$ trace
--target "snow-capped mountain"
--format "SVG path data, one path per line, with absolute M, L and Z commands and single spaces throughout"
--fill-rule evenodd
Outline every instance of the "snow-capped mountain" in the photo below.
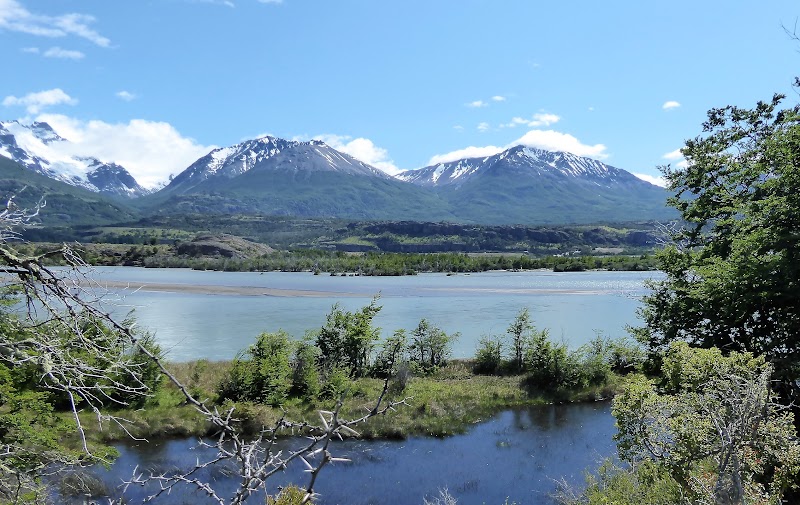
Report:
M 386 179 L 392 179 L 387 174 L 348 155 L 340 152 L 320 141 L 300 142 L 268 136 L 264 136 L 227 147 L 215 149 L 195 162 L 173 179 L 164 190 L 168 192 L 183 193 L 210 179 L 232 179 L 250 171 L 268 171 L 290 173 L 315 172 L 334 172 L 342 174 L 368 176 Z
M 600 161 L 564 152 L 556 152 L 522 146 L 516 146 L 495 155 L 486 157 L 464 159 L 430 166 L 416 170 L 407 170 L 396 176 L 401 180 L 425 187 L 437 187 L 450 186 L 458 188 L 472 180 L 487 175 L 509 175 L 529 177 L 571 178 L 610 188 L 620 184 L 650 184 L 640 180 L 628 172 L 605 164 Z
M 665 205 L 666 194 L 663 189 L 639 179 L 630 173 L 595 160 L 563 152 L 554 152 L 522 146 L 516 146 L 492 156 L 458 160 L 403 172 L 397 176 L 401 180 L 432 190 L 454 207 L 454 213 L 463 218 L 486 224 L 557 222 L 568 223 L 610 221 L 635 221 L 667 218 L 671 216 Z
M 95 158 L 75 156 L 69 153 L 69 141 L 58 135 L 47 122 L 35 122 L 31 124 L 24 124 L 18 121 L 0 122 L 0 156 L 4 156 L 35 172 L 65 183 L 99 193 L 130 197 L 136 197 L 150 192 L 138 184 L 125 168 L 115 163 L 106 163 Z
M 320 141 L 301 142 L 266 136 L 228 147 L 216 149 L 198 160 L 178 175 L 163 189 L 142 200 L 161 213 L 255 213 L 259 214 L 371 219 L 453 220 L 448 205 L 431 191 L 397 180 L 380 170 L 334 149 Z

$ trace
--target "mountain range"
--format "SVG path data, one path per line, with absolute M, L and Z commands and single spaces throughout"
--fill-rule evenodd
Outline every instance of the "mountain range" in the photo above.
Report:
M 70 143 L 43 121 L 27 125 L 16 121 L 0 122 L 0 155 L 20 164 L 29 171 L 81 189 L 111 198 L 110 202 L 124 209 L 124 214 L 183 214 L 192 213 L 286 215 L 305 217 L 335 217 L 358 220 L 402 220 L 468 222 L 488 224 L 521 224 L 615 222 L 670 219 L 674 214 L 665 207 L 666 191 L 624 171 L 595 160 L 566 153 L 516 146 L 493 156 L 458 160 L 403 172 L 394 177 L 316 140 L 302 142 L 266 136 L 213 150 L 193 163 L 155 193 L 141 187 L 126 169 L 113 161 L 70 155 Z

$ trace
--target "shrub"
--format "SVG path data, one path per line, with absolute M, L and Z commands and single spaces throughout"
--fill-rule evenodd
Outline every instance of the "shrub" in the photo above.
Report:
M 292 371 L 290 366 L 291 344 L 287 333 L 280 331 L 275 333 L 263 333 L 258 337 L 257 341 L 244 352 L 235 358 L 228 376 L 220 386 L 220 399 L 243 400 L 267 404 L 275 406 L 279 405 L 285 401 L 292 383 Z
M 409 347 L 410 362 L 416 365 L 418 369 L 424 373 L 431 373 L 445 364 L 452 351 L 452 343 L 459 337 L 458 333 L 448 335 L 442 330 L 436 326 L 429 323 L 426 319 L 422 319 L 417 328 L 411 333 L 411 343 Z
M 478 348 L 476 352 L 474 366 L 474 373 L 481 374 L 492 375 L 498 373 L 503 364 L 502 353 L 502 342 L 497 336 L 483 336 L 479 341 Z
M 321 390 L 321 383 L 319 370 L 317 366 L 317 362 L 319 355 L 319 349 L 306 340 L 297 344 L 294 354 L 294 358 L 292 364 L 292 374 L 291 395 L 304 398 L 308 400 L 313 400 L 318 396 Z

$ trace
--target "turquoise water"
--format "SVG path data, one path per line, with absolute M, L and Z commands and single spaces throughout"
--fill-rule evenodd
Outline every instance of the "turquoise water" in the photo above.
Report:
M 95 275 L 100 281 L 111 280 L 145 284 L 144 289 L 123 291 L 125 297 L 112 308 L 120 316 L 133 309 L 138 325 L 153 332 L 172 360 L 182 361 L 200 358 L 228 359 L 252 343 L 259 332 L 283 329 L 299 339 L 306 331 L 321 327 L 333 303 L 339 303 L 350 311 L 369 303 L 373 295 L 380 294 L 382 309 L 375 321 L 385 336 L 400 328 L 413 329 L 423 316 L 449 333 L 457 332 L 461 334 L 453 349 L 453 357 L 471 357 L 481 336 L 488 334 L 503 334 L 518 311 L 527 306 L 538 328 L 548 328 L 555 339 L 563 339 L 576 348 L 599 332 L 612 336 L 625 336 L 625 326 L 637 324 L 636 314 L 645 279 L 659 274 L 650 272 L 580 272 L 576 273 L 528 272 L 494 272 L 466 275 L 427 274 L 402 277 L 337 277 L 304 273 L 248 273 L 204 272 L 188 270 L 111 267 L 97 269 Z M 149 291 L 146 283 L 195 285 L 239 287 L 302 291 L 320 296 L 295 296 L 239 295 Z

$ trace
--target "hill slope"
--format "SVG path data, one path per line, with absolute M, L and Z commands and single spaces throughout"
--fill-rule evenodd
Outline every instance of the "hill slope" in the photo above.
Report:
M 34 172 L 3 156 L 0 156 L 0 195 L 3 204 L 13 196 L 15 206 L 22 209 L 34 209 L 38 203 L 44 203 L 37 220 L 48 226 L 56 226 L 111 223 L 136 218 L 136 212 L 120 203 L 100 194 L 66 184 Z

